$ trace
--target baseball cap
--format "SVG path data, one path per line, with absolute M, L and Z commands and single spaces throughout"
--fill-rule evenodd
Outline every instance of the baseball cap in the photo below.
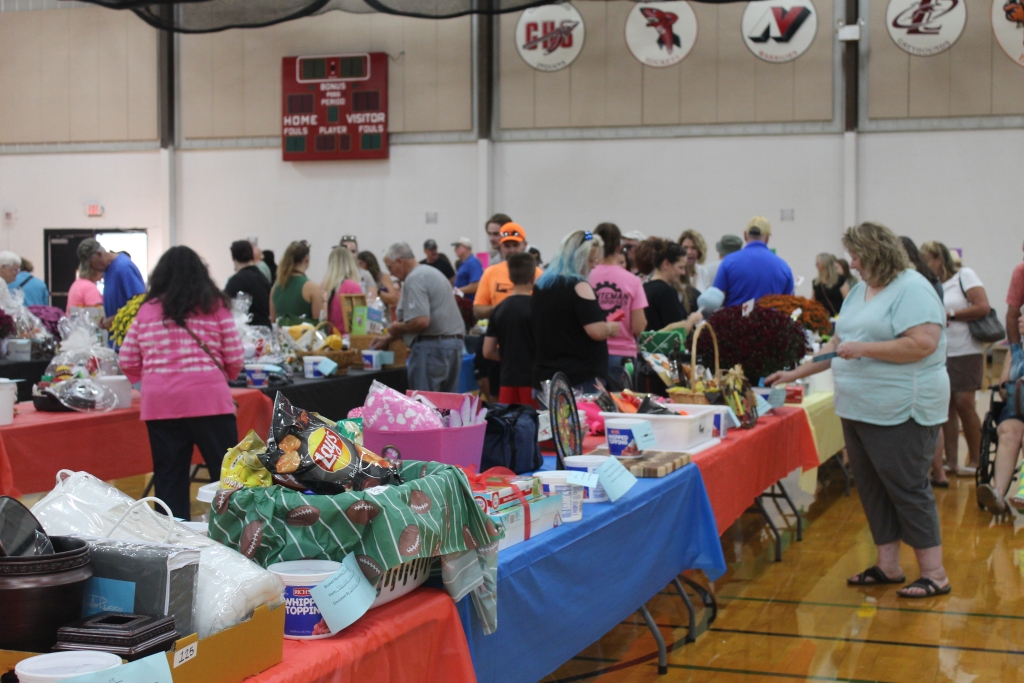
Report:
M 464 246 L 468 248 L 472 249 L 473 245 L 471 240 L 467 237 L 461 237 L 450 245 L 454 247 L 457 246 Z
M 77 252 L 81 268 L 88 268 L 92 256 L 103 248 L 95 238 L 87 238 L 78 245 Z
M 744 244 L 741 237 L 734 235 L 724 235 L 716 244 L 716 251 L 720 254 L 725 255 L 741 250 Z
M 637 230 L 633 230 L 622 234 L 622 238 L 627 239 L 639 241 L 643 241 L 647 238 L 642 232 Z
M 438 245 L 434 239 L 429 239 L 425 241 L 423 246 L 424 250 L 434 250 L 438 249 Z
M 514 241 L 515 242 L 526 242 L 526 237 L 525 230 L 519 225 L 515 223 L 507 223 L 501 227 L 501 243 Z
M 746 230 L 748 234 L 756 236 L 763 236 L 768 237 L 771 233 L 771 226 L 767 218 L 760 216 L 754 216 L 748 223 Z

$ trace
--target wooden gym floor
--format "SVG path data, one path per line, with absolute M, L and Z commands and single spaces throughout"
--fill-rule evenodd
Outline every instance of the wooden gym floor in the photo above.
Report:
M 854 487 L 851 498 L 844 497 L 842 473 L 830 464 L 823 468 L 817 496 L 802 495 L 796 502 L 805 511 L 803 541 L 795 543 L 795 527 L 784 533 L 783 562 L 775 563 L 772 543 L 762 519 L 752 513 L 744 516 L 721 537 L 729 571 L 713 585 L 721 607 L 716 622 L 693 643 L 685 644 L 687 615 L 679 597 L 667 589 L 647 603 L 670 649 L 668 675 L 658 676 L 655 640 L 636 614 L 543 680 L 547 683 L 581 681 L 600 683 L 741 683 L 797 681 L 881 681 L 891 683 L 955 682 L 959 683 L 1024 682 L 1024 542 L 1014 538 L 1024 519 L 1013 514 L 997 521 L 976 506 L 974 480 L 952 477 L 950 489 L 936 489 L 943 534 L 945 563 L 954 590 L 950 596 L 918 600 L 897 599 L 895 586 L 854 589 L 845 584 L 846 577 L 873 565 L 875 557 L 869 530 Z M 901 560 L 909 581 L 918 578 L 912 552 L 905 548 Z M 800 492 L 793 476 L 786 488 L 796 498 Z M 788 526 L 780 510 L 772 505 L 773 518 Z

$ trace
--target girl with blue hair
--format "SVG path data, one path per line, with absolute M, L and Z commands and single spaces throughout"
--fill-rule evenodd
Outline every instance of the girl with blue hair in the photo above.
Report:
M 620 324 L 617 319 L 607 320 L 587 277 L 591 269 L 602 254 L 603 242 L 589 231 L 575 231 L 564 239 L 543 276 L 536 281 L 531 303 L 536 355 L 533 377 L 536 387 L 559 371 L 566 374 L 571 384 L 589 393 L 595 390 L 597 378 L 607 383 L 608 357 L 607 339 L 619 334 Z

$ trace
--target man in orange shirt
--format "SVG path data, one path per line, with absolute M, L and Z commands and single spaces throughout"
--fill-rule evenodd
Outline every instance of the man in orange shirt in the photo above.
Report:
M 514 286 L 509 275 L 508 264 L 504 261 L 489 267 L 484 271 L 475 296 L 473 310 L 474 314 L 477 319 L 489 318 L 494 309 L 506 298 L 511 295 Z M 524 251 L 526 247 L 526 237 L 524 229 L 518 224 L 509 222 L 502 226 L 501 231 L 500 248 L 503 258 L 507 259 L 510 255 Z M 538 266 L 536 270 L 536 278 L 542 276 L 543 272 Z

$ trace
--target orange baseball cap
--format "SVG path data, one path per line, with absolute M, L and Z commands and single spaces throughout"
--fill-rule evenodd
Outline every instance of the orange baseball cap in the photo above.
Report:
M 510 222 L 503 225 L 500 232 L 501 238 L 500 243 L 510 242 L 526 242 L 526 237 L 525 230 L 518 224 Z

